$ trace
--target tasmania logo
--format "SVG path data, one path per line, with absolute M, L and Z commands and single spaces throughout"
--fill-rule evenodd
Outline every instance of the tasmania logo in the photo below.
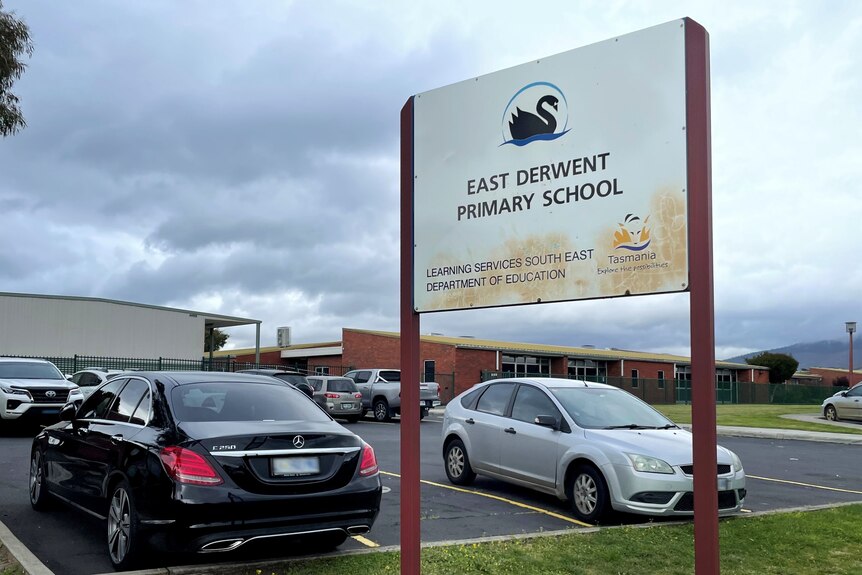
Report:
M 640 251 L 648 247 L 651 241 L 650 234 L 650 229 L 647 225 L 649 219 L 649 215 L 642 221 L 639 217 L 633 214 L 627 214 L 623 223 L 619 223 L 619 229 L 615 231 L 614 235 L 613 248 L 616 250 Z

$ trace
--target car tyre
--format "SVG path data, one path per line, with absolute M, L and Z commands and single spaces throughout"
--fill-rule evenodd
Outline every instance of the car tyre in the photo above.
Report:
M 109 557 L 116 570 L 128 570 L 139 566 L 142 553 L 142 542 L 139 537 L 139 520 L 131 489 L 125 478 L 114 486 L 109 501 L 107 528 L 107 540 Z
M 455 439 L 447 445 L 444 456 L 444 465 L 447 476 L 451 483 L 458 485 L 469 485 L 475 480 L 476 474 L 472 469 L 466 449 L 463 443 L 460 439 Z
M 375 420 L 379 422 L 387 422 L 391 420 L 391 416 L 389 407 L 388 402 L 384 399 L 379 399 L 374 402 L 373 411 L 373 415 Z
M 573 513 L 577 519 L 589 523 L 597 523 L 606 515 L 610 508 L 609 494 L 607 485 L 601 473 L 591 465 L 580 465 L 575 471 L 570 482 L 569 489 Z
M 424 419 L 429 413 L 429 409 L 422 407 L 424 408 L 420 408 L 420 412 L 419 417 L 420 421 Z
M 839 419 L 836 408 L 831 404 L 826 406 L 825 411 L 825 418 L 830 421 L 838 421 Z
M 29 490 L 30 502 L 33 509 L 37 511 L 43 511 L 48 510 L 51 506 L 51 501 L 46 481 L 44 455 L 39 448 L 33 450 L 31 457 L 30 473 L 29 478 Z

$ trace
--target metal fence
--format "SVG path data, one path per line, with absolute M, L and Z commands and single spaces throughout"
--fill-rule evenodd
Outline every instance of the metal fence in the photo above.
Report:
M 307 375 L 335 375 L 340 376 L 353 369 L 349 366 L 336 365 L 332 366 L 315 366 L 308 368 L 293 364 L 256 364 L 252 362 L 240 362 L 228 357 L 214 357 L 212 361 L 207 357 L 196 359 L 159 358 L 149 359 L 75 355 L 71 357 L 27 356 L 18 355 L 13 357 L 49 360 L 64 374 L 69 375 L 81 370 L 93 368 L 109 370 L 176 371 L 208 371 L 231 372 L 247 369 L 273 369 L 298 371 Z M 444 374 L 436 373 L 434 379 L 440 386 L 441 401 L 445 404 L 455 396 L 454 378 L 455 374 Z M 425 374 L 421 373 L 422 381 L 425 381 Z
M 803 404 L 820 405 L 823 400 L 837 392 L 844 390 L 848 387 L 822 386 L 815 386 L 716 381 L 716 402 L 722 404 L 729 403 L 752 404 Z M 691 380 L 667 380 L 621 377 L 586 377 L 585 381 L 592 382 L 605 383 L 625 390 L 652 404 L 691 403 Z M 513 373 L 494 371 L 482 371 L 482 381 L 502 377 L 516 377 Z M 569 375 L 547 374 L 528 374 L 527 377 L 558 377 L 568 379 Z
M 280 364 L 275 365 L 267 364 L 256 364 L 252 362 L 238 362 L 231 358 L 224 358 L 214 357 L 211 361 L 207 356 L 200 359 L 154 358 L 150 359 L 76 355 L 71 357 L 27 356 L 18 355 L 13 357 L 48 360 L 57 366 L 59 370 L 65 374 L 71 374 L 81 370 L 93 368 L 115 370 L 168 371 L 208 371 L 233 372 L 245 369 L 264 369 L 297 370 L 297 368 Z M 342 374 L 346 369 L 342 366 L 331 366 L 326 368 L 331 375 Z M 298 371 L 305 372 L 308 370 L 298 369 Z

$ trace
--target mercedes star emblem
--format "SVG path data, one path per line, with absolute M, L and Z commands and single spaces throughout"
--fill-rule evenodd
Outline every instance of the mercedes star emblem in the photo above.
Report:
M 295 448 L 300 449 L 304 446 L 305 442 L 304 437 L 300 435 L 296 435 L 293 440 L 293 444 Z

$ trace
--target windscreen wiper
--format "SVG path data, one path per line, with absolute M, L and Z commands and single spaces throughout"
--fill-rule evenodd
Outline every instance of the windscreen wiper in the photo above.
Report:
M 642 425 L 633 423 L 631 424 L 621 425 L 607 426 L 603 429 L 659 429 L 655 426 Z
M 658 427 L 655 429 L 661 429 L 663 430 L 675 428 L 679 428 L 679 426 L 675 424 L 671 423 L 663 426 Z

